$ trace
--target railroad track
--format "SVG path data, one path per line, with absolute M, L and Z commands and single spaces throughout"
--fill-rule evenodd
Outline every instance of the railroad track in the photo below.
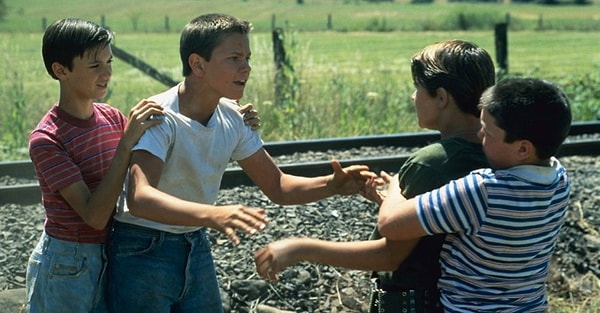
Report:
M 375 147 L 381 146 L 394 147 L 420 147 L 440 138 L 437 132 L 419 132 L 389 135 L 352 137 L 265 143 L 265 149 L 273 156 L 290 155 L 296 153 L 307 153 L 311 151 L 347 150 L 370 146 Z M 600 120 L 591 122 L 577 122 L 572 125 L 569 139 L 562 145 L 559 156 L 588 155 L 600 155 Z M 0 186 L 0 205 L 7 203 L 14 203 L 22 205 L 28 205 L 40 203 L 40 191 L 37 183 L 25 183 L 16 185 Z M 409 157 L 408 153 L 396 155 L 377 157 L 344 159 L 340 161 L 343 166 L 354 164 L 366 164 L 375 172 L 382 170 L 389 172 L 396 171 L 403 162 Z M 330 161 L 298 163 L 281 164 L 280 168 L 287 173 L 308 176 L 324 175 L 331 172 Z M 0 177 L 6 176 L 21 179 L 35 181 L 35 174 L 32 164 L 28 159 L 23 161 L 0 162 Z M 222 183 L 222 188 L 229 188 L 242 185 L 251 185 L 251 181 L 240 168 L 230 168 L 225 171 Z M 590 139 L 585 138 L 589 135 Z

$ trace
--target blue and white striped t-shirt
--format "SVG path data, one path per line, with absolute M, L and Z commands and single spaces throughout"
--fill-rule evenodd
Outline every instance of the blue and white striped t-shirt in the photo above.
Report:
M 559 231 L 563 224 L 568 203 L 570 188 L 566 171 L 557 159 L 552 158 L 550 167 L 525 165 L 503 170 L 480 169 L 463 178 L 451 182 L 445 186 L 417 197 L 417 213 L 423 227 L 428 234 L 449 233 L 441 253 L 442 276 L 438 284 L 442 292 L 441 300 L 447 312 L 483 311 L 498 312 L 534 312 L 543 311 L 547 309 L 546 281 L 551 255 L 555 247 Z

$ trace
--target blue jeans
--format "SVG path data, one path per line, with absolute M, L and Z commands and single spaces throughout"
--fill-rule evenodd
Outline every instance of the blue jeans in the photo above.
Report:
M 219 286 L 209 243 L 203 230 L 182 234 L 175 234 L 115 221 L 108 247 L 109 255 L 108 302 L 112 313 L 124 312 L 128 313 L 147 312 L 159 313 L 176 312 L 223 312 Z
M 85 312 L 104 313 L 108 312 L 105 298 L 106 286 L 106 256 L 104 250 L 104 245 L 65 241 L 53 238 L 43 232 L 37 245 L 31 255 L 28 264 L 26 277 L 27 303 L 28 312 L 33 313 L 42 312 L 46 313 Z

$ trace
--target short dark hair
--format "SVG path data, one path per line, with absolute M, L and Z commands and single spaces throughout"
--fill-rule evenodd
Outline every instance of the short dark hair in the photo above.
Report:
M 500 81 L 494 86 L 485 91 L 481 98 L 479 106 L 494 118 L 497 126 L 503 129 L 506 133 L 504 141 L 509 143 L 522 139 L 529 140 L 536 147 L 537 155 L 540 159 L 546 159 L 556 154 L 561 145 L 569 134 L 572 118 L 569 100 L 562 90 L 556 85 L 548 81 L 534 78 L 508 78 Z
M 411 57 L 411 71 L 414 84 L 425 88 L 431 96 L 435 95 L 438 88 L 443 88 L 450 93 L 461 111 L 479 117 L 478 105 L 481 94 L 489 87 L 495 84 L 495 70 L 493 60 L 487 51 L 470 42 L 461 40 L 448 40 L 429 45 Z
M 52 69 L 52 64 L 56 62 L 65 66 L 71 71 L 73 67 L 73 59 L 76 57 L 82 57 L 86 51 L 104 48 L 112 42 L 113 37 L 109 30 L 92 22 L 78 18 L 66 18 L 55 21 L 48 27 L 44 33 L 42 43 L 42 55 L 47 72 L 55 79 L 57 79 Z
M 199 55 L 207 61 L 210 61 L 213 50 L 219 45 L 226 34 L 248 34 L 252 29 L 252 24 L 247 21 L 239 19 L 229 15 L 217 13 L 213 13 L 199 16 L 193 19 L 183 28 L 180 39 L 180 56 L 183 68 L 182 71 L 183 76 L 187 76 L 191 74 L 191 68 L 188 63 L 188 59 L 191 54 L 195 53 Z

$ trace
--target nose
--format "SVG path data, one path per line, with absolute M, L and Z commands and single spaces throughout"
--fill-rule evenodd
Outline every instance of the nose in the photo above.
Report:
M 110 64 L 105 65 L 107 66 L 103 66 L 101 74 L 104 76 L 108 76 L 108 77 L 112 76 L 112 65 Z
M 242 73 L 243 72 L 248 72 L 248 74 L 251 70 L 252 69 L 248 60 L 246 60 L 243 64 L 241 68 Z

